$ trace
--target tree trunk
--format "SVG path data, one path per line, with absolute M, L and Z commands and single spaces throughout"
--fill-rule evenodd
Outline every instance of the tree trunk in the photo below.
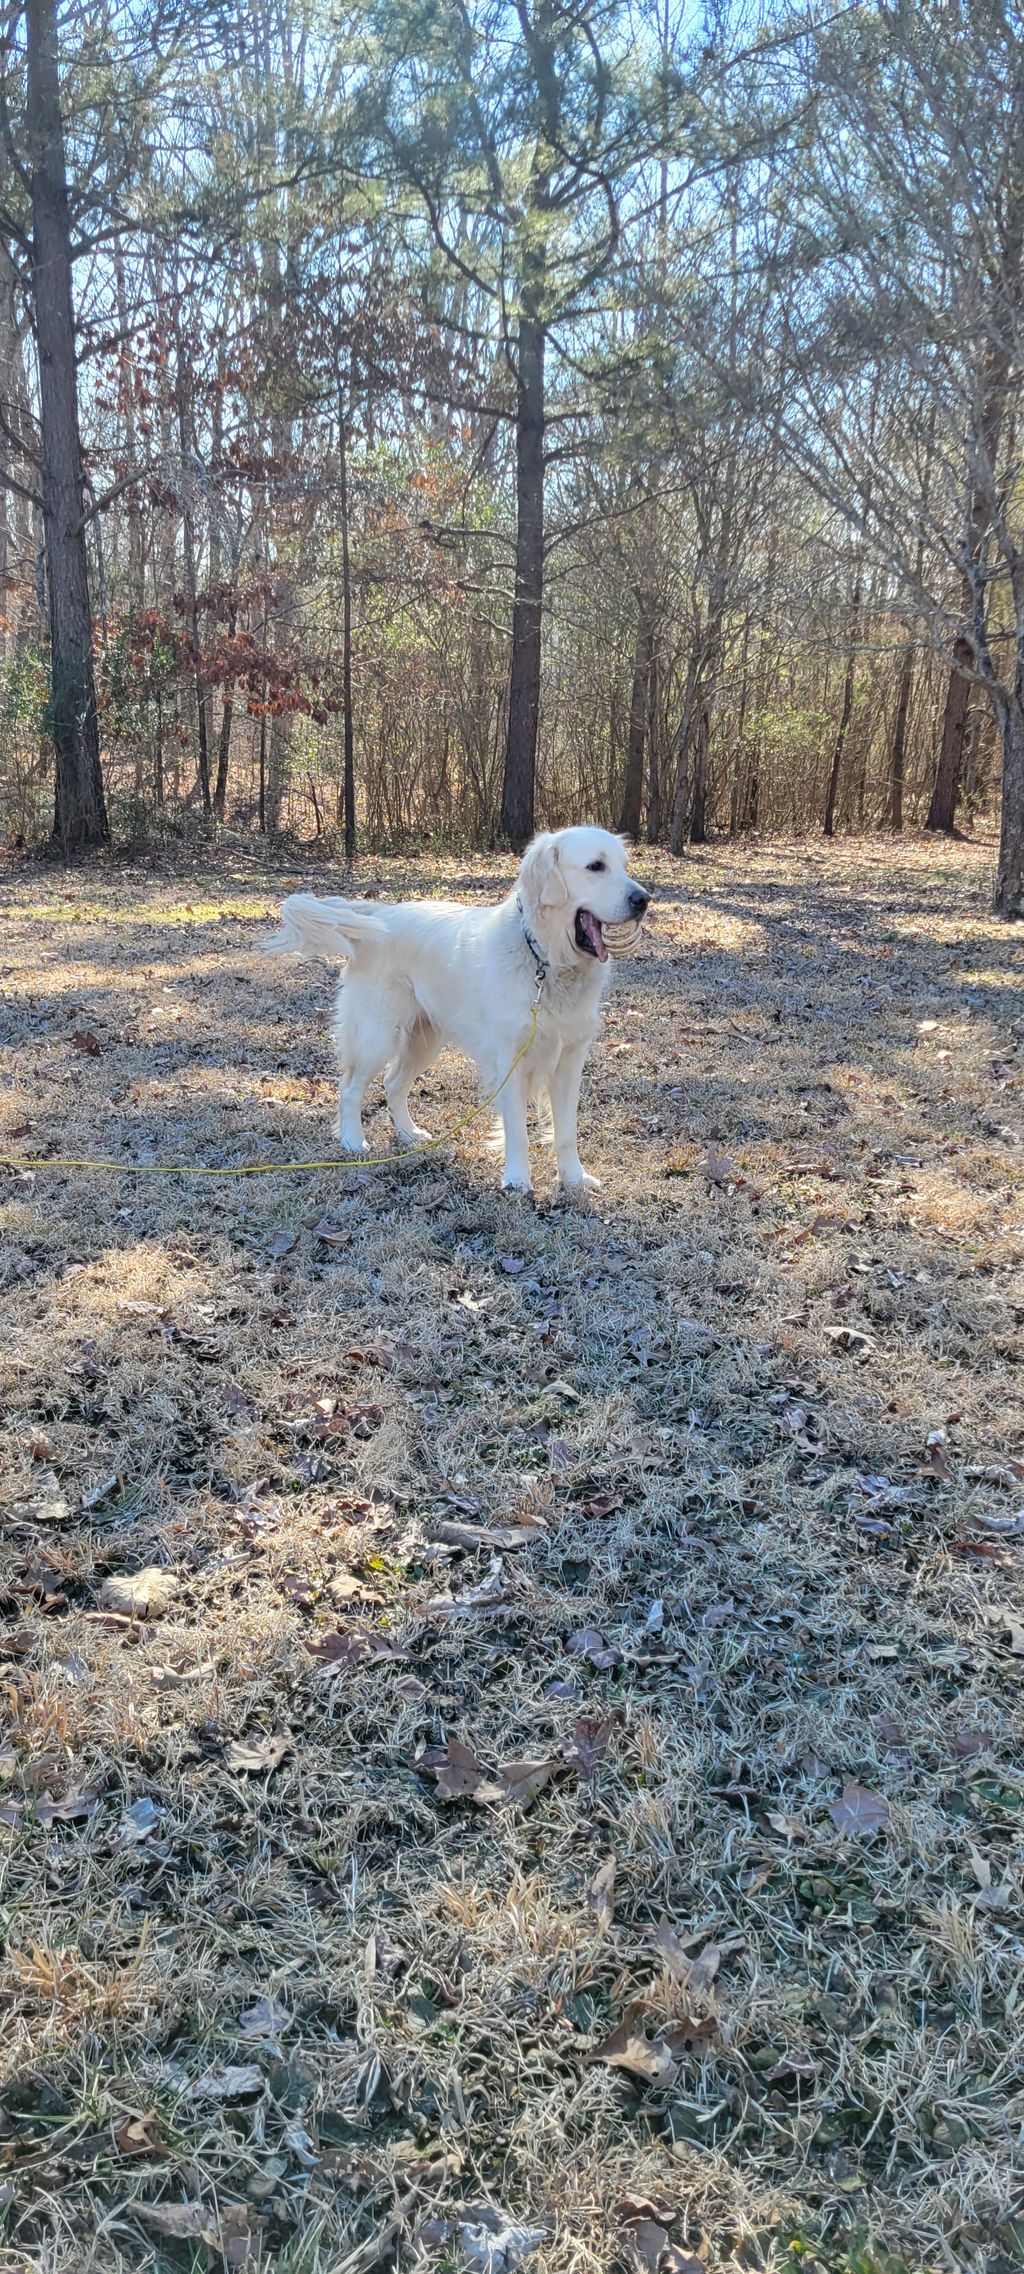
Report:
M 341 524 L 343 625 L 342 680 L 344 765 L 341 819 L 343 823 L 346 860 L 352 863 L 356 849 L 356 820 L 352 683 L 352 630 L 351 575 L 348 506 L 347 453 L 344 404 L 339 402 L 339 496 Z
M 225 821 L 227 788 L 229 773 L 235 685 L 234 679 L 227 679 L 223 684 L 221 692 L 222 707 L 219 728 L 216 775 L 212 801 L 214 817 L 221 823 Z M 237 626 L 237 609 L 232 603 L 228 615 L 228 638 L 234 640 Z
M 694 745 L 693 785 L 689 834 L 691 844 L 700 845 L 707 843 L 709 776 L 710 732 L 711 717 L 710 697 L 701 704 Z
M 625 774 L 621 806 L 617 826 L 620 833 L 635 839 L 640 834 L 643 788 L 644 758 L 652 653 L 652 619 L 649 604 L 641 598 L 636 635 Z
M 966 728 L 971 696 L 971 680 L 967 675 L 974 662 L 973 651 L 968 641 L 962 638 L 956 644 L 956 665 L 948 680 L 939 755 L 931 800 L 925 826 L 929 831 L 953 834 L 960 789 Z
M 890 752 L 889 779 L 889 825 L 895 831 L 902 831 L 906 741 L 913 676 L 914 649 L 908 639 L 901 658 L 897 703 Z
M 835 816 L 844 752 L 853 704 L 855 668 L 855 650 L 851 643 L 847 658 L 842 706 L 827 788 L 823 828 L 825 838 L 833 838 L 835 831 Z
M 520 323 L 517 383 L 516 458 L 517 514 L 511 667 L 505 767 L 500 822 L 501 832 L 517 851 L 525 845 L 534 830 L 536 760 L 540 702 L 541 634 L 544 558 L 544 381 L 545 333 L 541 323 L 524 318 Z
M 72 291 L 71 229 L 61 108 L 54 0 L 27 0 L 28 122 L 30 148 L 32 231 L 31 261 L 39 377 L 44 537 L 48 576 L 51 649 L 50 725 L 55 753 L 55 837 L 66 855 L 109 841 L 101 767 L 92 646 Z
M 690 656 L 684 698 L 676 740 L 676 769 L 669 837 L 669 848 L 673 855 L 681 856 L 685 839 L 688 795 L 688 764 L 693 712 L 702 659 L 702 643 L 699 636 Z
M 663 817 L 662 812 L 663 796 L 661 677 L 657 647 L 652 644 L 649 683 L 648 718 L 648 773 L 647 842 L 653 845 L 660 841 Z
M 999 855 L 994 905 L 996 913 L 1008 919 L 1024 920 L 1024 685 L 1019 678 L 1011 696 L 998 713 L 1002 744 L 1002 807 Z

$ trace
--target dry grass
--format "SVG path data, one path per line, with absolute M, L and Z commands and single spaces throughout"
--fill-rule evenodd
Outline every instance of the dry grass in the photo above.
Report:
M 618 981 L 584 1091 L 585 1158 L 605 1179 L 597 1205 L 503 1199 L 483 1132 L 416 1166 L 244 1182 L 3 1176 L 5 1504 L 0 1582 L 0 1921 L 0 2270 L 53 2274 L 246 2265 L 292 2274 L 453 2263 L 453 2230 L 484 2202 L 546 2232 L 535 2274 L 584 2274 L 657 2262 L 657 2227 L 622 2218 L 624 2193 L 663 2205 L 677 2265 L 996 2268 L 1024 2259 L 1018 2152 L 1022 2110 L 1020 1541 L 1008 1527 L 1024 1504 L 1021 1362 L 1023 1000 L 1017 939 L 987 917 L 987 851 L 883 846 L 716 851 L 678 865 L 654 859 L 658 923 Z M 21 869 L 6 885 L 3 1143 L 10 1149 L 221 1161 L 332 1152 L 327 968 L 261 962 L 253 945 L 291 876 L 96 869 L 71 877 Z M 500 864 L 365 864 L 363 884 L 494 893 Z M 707 2019 L 649 2057 L 651 2080 L 590 2056 L 640 1998 L 648 2035 Z M 151 1621 L 112 1608 L 109 1582 L 160 1564 L 178 1586 Z M 451 1798 L 430 1758 L 463 1739 L 502 1798 Z M 470 1102 L 466 1071 L 444 1061 L 424 1085 L 435 1127 Z M 849 1783 L 879 1800 L 875 1830 L 838 1828 L 830 1810 Z M 500 1786 L 503 1764 L 544 1763 L 521 1807 Z M 452 1541 L 451 1524 L 525 1531 L 514 1546 Z M 331 1662 L 314 1653 L 329 1633 L 374 1638 Z M 586 1891 L 614 1855 L 613 1918 Z M 570 1644 L 588 1626 L 610 1647 L 593 1661 Z M 162 2212 L 202 2204 L 181 2240 Z

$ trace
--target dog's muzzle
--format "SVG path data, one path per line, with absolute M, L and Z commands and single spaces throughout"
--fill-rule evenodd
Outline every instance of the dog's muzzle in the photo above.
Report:
M 629 955 L 639 936 L 643 917 L 649 905 L 649 896 L 640 886 L 631 886 L 627 897 L 630 915 L 614 923 L 602 922 L 589 910 L 581 908 L 576 911 L 574 930 L 575 943 L 579 951 L 592 956 L 600 962 Z

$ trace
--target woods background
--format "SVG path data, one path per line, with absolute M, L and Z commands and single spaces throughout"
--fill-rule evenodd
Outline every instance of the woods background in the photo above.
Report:
M 996 906 L 1011 916 L 1024 905 L 1024 584 L 1019 403 L 1024 272 L 1024 25 L 998 2 L 696 12 L 670 0 L 251 0 L 251 5 L 56 8 L 33 0 L 5 10 L 0 138 L 0 831 L 26 845 L 53 830 L 64 850 L 185 827 L 191 813 L 247 830 L 370 843 L 523 841 L 536 821 L 604 820 L 680 849 L 718 831 L 941 827 L 1003 812 Z

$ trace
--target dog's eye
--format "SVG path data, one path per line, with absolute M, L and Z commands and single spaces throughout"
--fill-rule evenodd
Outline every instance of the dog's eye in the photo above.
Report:
M 594 872 L 604 872 L 607 863 L 602 859 L 596 859 L 587 865 L 589 871 Z

